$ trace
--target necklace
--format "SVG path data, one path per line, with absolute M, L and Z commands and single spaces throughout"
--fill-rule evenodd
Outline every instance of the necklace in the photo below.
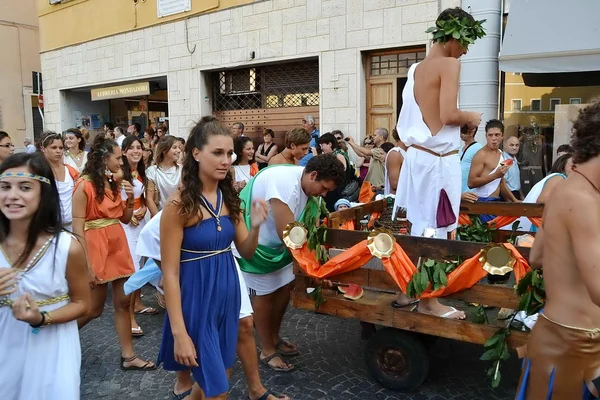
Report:
M 580 175 L 586 180 L 587 180 L 590 185 L 594 188 L 596 192 L 600 194 L 600 189 L 598 189 L 594 183 L 592 183 L 590 179 L 582 173 L 576 169 L 576 166 L 574 166 L 573 165 L 572 170 Z
M 84 151 L 80 151 L 77 155 L 72 155 L 74 154 L 70 151 L 72 150 L 68 150 L 68 153 L 70 157 L 76 161 L 80 161 L 83 156 Z
M 220 215 L 222 208 L 223 202 L 221 193 L 220 189 L 217 189 L 217 200 L 216 209 L 212 207 L 212 206 L 204 196 L 205 195 L 201 195 L 201 199 L 204 206 L 211 215 L 215 220 L 217 224 L 217 231 L 221 231 L 222 229 L 220 221 Z

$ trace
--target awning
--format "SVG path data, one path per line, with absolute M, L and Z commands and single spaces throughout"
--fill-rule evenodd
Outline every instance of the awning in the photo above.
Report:
M 600 70 L 600 25 L 597 20 L 600 13 L 600 0 L 512 0 L 499 59 L 500 70 L 508 72 L 551 74 L 562 73 L 579 73 Z

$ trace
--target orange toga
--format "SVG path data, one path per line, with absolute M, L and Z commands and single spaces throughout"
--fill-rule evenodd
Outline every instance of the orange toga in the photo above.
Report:
M 84 232 L 86 243 L 88 259 L 100 283 L 104 283 L 131 276 L 135 270 L 124 230 L 120 223 L 124 210 L 123 203 L 119 192 L 113 200 L 113 193 L 107 191 L 101 203 L 97 202 L 95 188 L 87 176 L 83 176 L 75 183 L 75 191 L 80 184 L 84 184 L 84 192 L 87 196 L 86 217 Z

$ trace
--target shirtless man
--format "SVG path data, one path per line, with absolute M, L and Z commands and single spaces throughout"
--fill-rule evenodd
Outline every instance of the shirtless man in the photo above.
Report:
M 479 201 L 500 201 L 504 199 L 511 202 L 518 202 L 518 200 L 508 188 L 504 179 L 504 177 L 512 165 L 505 164 L 505 158 L 503 153 L 499 148 L 503 140 L 504 126 L 499 120 L 493 119 L 486 123 L 486 146 L 479 150 L 473 158 L 469 174 L 468 183 L 469 188 L 477 195 Z
M 407 81 L 403 93 L 403 104 L 397 127 L 401 140 L 408 148 L 400 174 L 394 208 L 402 207 L 407 210 L 407 218 L 411 223 L 411 235 L 422 236 L 430 229 L 434 229 L 438 238 L 445 238 L 456 229 L 461 195 L 461 171 L 458 151 L 460 144 L 460 127 L 466 125 L 472 128 L 477 127 L 481 121 L 481 113 L 463 111 L 457 108 L 460 68 L 458 58 L 467 53 L 468 45 L 484 35 L 480 22 L 475 21 L 471 15 L 459 8 L 445 9 L 438 17 L 432 32 L 435 36 L 442 28 L 449 29 L 458 21 L 469 25 L 470 29 L 462 30 L 457 40 L 452 34 L 438 35 L 424 61 L 410 67 Z M 465 319 L 465 313 L 443 305 L 436 299 L 422 299 L 419 305 L 419 312 L 455 319 Z M 437 212 L 440 201 L 453 210 L 454 215 L 443 215 L 439 224 Z M 408 304 L 412 300 L 405 297 L 402 302 Z
M 398 132 L 395 128 L 392 131 L 392 136 L 395 142 L 395 147 L 390 150 L 386 155 L 385 162 L 385 172 L 384 195 L 392 194 L 396 194 L 397 185 L 400 173 L 406 152 L 406 147 L 399 137 Z
M 573 161 L 576 166 L 566 180 L 560 182 L 545 206 L 542 226 L 538 231 L 530 256 L 530 264 L 535 268 L 543 268 L 546 296 L 545 307 L 531 333 L 528 340 L 525 360 L 516 400 L 550 398 L 556 400 L 587 399 L 589 390 L 593 396 L 598 396 L 600 369 L 600 260 L 600 135 L 600 103 L 596 102 L 582 110 L 574 124 L 572 143 L 574 152 Z
M 312 137 L 304 128 L 295 128 L 285 134 L 285 147 L 281 152 L 270 159 L 268 165 L 287 164 L 291 164 L 298 165 L 298 163 L 302 158 L 308 154 Z

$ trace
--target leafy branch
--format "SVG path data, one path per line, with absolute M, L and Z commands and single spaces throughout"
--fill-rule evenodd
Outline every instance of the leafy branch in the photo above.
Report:
M 426 30 L 426 33 L 433 33 L 433 42 L 445 43 L 452 39 L 457 40 L 462 47 L 466 49 L 478 39 L 483 37 L 487 34 L 483 28 L 483 24 L 486 20 L 473 21 L 466 17 L 460 18 L 455 16 L 444 20 L 437 21 L 435 26 L 431 27 Z
M 458 226 L 458 233 L 460 240 L 464 241 L 484 243 L 489 243 L 493 241 L 493 233 L 497 230 L 495 227 L 491 227 L 486 223 L 482 222 L 478 215 L 470 215 L 470 219 L 473 222 L 469 225 Z
M 455 257 L 457 258 L 454 260 L 437 261 L 432 259 L 427 259 L 421 266 L 420 270 L 416 271 L 409 282 L 407 288 L 407 296 L 412 298 L 419 297 L 431 284 L 432 290 L 437 290 L 447 285 L 448 283 L 447 275 L 455 269 L 462 261 L 460 257 Z
M 322 304 L 326 302 L 326 298 L 323 295 L 321 286 L 315 288 L 314 289 L 309 295 L 314 301 L 315 311 L 317 311 Z

